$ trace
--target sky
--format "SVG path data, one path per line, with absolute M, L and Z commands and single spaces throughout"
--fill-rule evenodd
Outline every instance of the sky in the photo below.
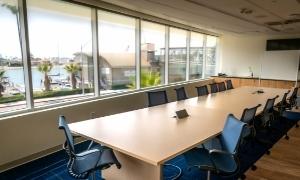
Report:
M 53 57 L 67 57 L 72 58 L 75 52 L 80 52 L 82 47 L 84 52 L 91 53 L 92 49 L 91 23 L 89 18 L 82 16 L 75 16 L 70 14 L 42 9 L 40 8 L 29 6 L 28 11 L 29 34 L 30 50 L 34 57 L 46 58 Z M 105 16 L 101 19 L 101 14 L 99 14 L 99 42 L 100 52 L 110 53 L 119 52 L 128 52 L 133 53 L 135 50 L 135 30 L 134 28 L 135 22 L 133 18 L 128 18 L 125 23 L 122 23 L 121 18 L 126 18 L 128 17 L 120 17 L 111 15 Z M 5 8 L 0 6 L 0 53 L 2 56 L 15 57 L 21 57 L 16 18 L 12 13 Z M 155 43 L 157 49 L 164 46 L 164 26 L 155 26 L 151 27 L 151 23 L 144 27 L 148 27 L 142 31 L 142 43 Z M 170 29 L 170 47 L 186 46 L 186 31 L 173 28 Z M 195 40 L 191 42 L 196 45 L 202 44 L 198 41 L 202 41 L 201 36 L 195 36 Z M 80 11 L 87 11 L 82 14 L 90 14 L 91 9 L 83 7 Z M 208 40 L 208 45 L 215 45 L 215 39 Z M 112 19 L 116 19 L 115 23 Z

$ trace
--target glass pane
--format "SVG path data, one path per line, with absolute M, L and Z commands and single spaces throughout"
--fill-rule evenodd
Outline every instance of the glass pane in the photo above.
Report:
M 206 64 L 205 73 L 205 77 L 210 77 L 208 76 L 216 75 L 216 51 L 217 41 L 217 37 L 211 36 L 207 36 L 206 49 Z
M 169 51 L 169 83 L 177 82 L 186 80 L 186 46 L 187 32 L 184 30 L 179 29 L 175 28 L 170 28 Z
M 202 78 L 203 62 L 203 49 L 204 35 L 202 34 L 191 32 L 190 49 L 190 79 L 198 79 Z
M 165 47 L 165 26 L 153 23 L 142 21 L 141 26 L 141 88 L 156 86 L 164 83 L 165 55 L 164 51 Z
M 22 60 L 20 44 L 21 40 L 19 36 L 19 18 L 18 5 L 17 0 L 2 0 L 0 3 L 0 26 L 1 24 L 0 33 L 0 113 L 10 112 L 11 111 L 26 108 L 25 94 L 24 75 L 23 62 Z
M 83 98 L 93 96 L 93 68 L 91 22 L 91 9 L 89 8 L 68 3 L 59 1 L 43 0 L 28 0 L 28 12 L 29 34 L 31 54 L 32 75 L 34 96 L 36 106 L 40 106 Z
M 136 76 L 135 68 L 135 20 L 136 19 L 120 15 L 102 11 L 98 11 L 98 19 L 99 42 L 100 64 L 101 75 L 100 76 L 100 91 L 101 95 L 111 93 L 115 93 L 135 89 L 135 74 Z

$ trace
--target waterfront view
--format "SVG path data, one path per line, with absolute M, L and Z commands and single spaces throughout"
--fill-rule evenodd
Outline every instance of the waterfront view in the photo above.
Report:
M 182 29 L 141 20 L 141 44 L 140 59 L 141 71 L 136 73 L 136 37 L 137 29 L 136 18 L 113 13 L 97 9 L 98 21 L 98 52 L 99 66 L 95 68 L 92 44 L 92 12 L 91 8 L 60 1 L 44 0 L 27 0 L 28 22 L 28 31 L 30 51 L 30 58 L 32 86 L 28 87 L 34 92 L 32 96 L 35 107 L 87 98 L 95 96 L 94 87 L 94 70 L 99 70 L 99 83 L 100 96 L 104 95 L 123 92 L 137 89 L 137 87 L 146 88 L 165 84 L 166 75 L 169 83 L 186 81 L 186 73 L 189 72 L 189 79 L 197 79 L 215 74 L 216 64 L 216 37 L 194 32 L 188 37 L 188 31 Z M 21 31 L 17 0 L 0 0 L 0 22 L 1 26 L 0 31 L 0 113 L 27 108 L 25 97 L 26 96 L 24 63 L 21 54 Z M 165 52 L 167 26 L 169 30 L 169 51 Z M 165 53 L 169 54 L 169 70 L 165 71 Z M 187 39 L 191 37 L 190 54 L 187 54 Z M 190 70 L 186 69 L 188 55 L 190 59 Z M 136 76 L 140 77 L 139 87 L 136 84 Z M 206 54 L 203 53 L 206 47 Z

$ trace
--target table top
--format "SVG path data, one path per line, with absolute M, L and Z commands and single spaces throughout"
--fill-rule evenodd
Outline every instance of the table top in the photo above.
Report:
M 285 89 L 246 87 L 239 88 L 213 94 L 207 96 L 191 98 L 183 101 L 172 102 L 167 104 L 108 116 L 69 124 L 70 128 L 72 132 L 87 138 L 116 150 L 154 165 L 158 165 L 196 146 L 217 135 L 222 131 L 227 115 L 230 113 L 234 114 L 237 118 L 241 117 L 244 108 L 256 106 L 258 104 L 262 104 L 257 113 L 262 111 L 267 99 L 280 95 L 275 102 L 280 102 L 283 95 L 287 90 Z M 176 110 L 186 109 L 190 116 L 183 119 L 177 119 L 173 117 Z M 260 94 L 253 93 L 259 89 L 261 89 L 265 92 Z

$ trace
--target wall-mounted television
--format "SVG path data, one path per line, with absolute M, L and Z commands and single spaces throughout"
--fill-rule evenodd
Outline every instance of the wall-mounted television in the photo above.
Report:
M 295 38 L 297 39 L 281 39 L 267 40 L 266 50 L 269 51 L 286 50 L 300 50 L 300 38 Z

